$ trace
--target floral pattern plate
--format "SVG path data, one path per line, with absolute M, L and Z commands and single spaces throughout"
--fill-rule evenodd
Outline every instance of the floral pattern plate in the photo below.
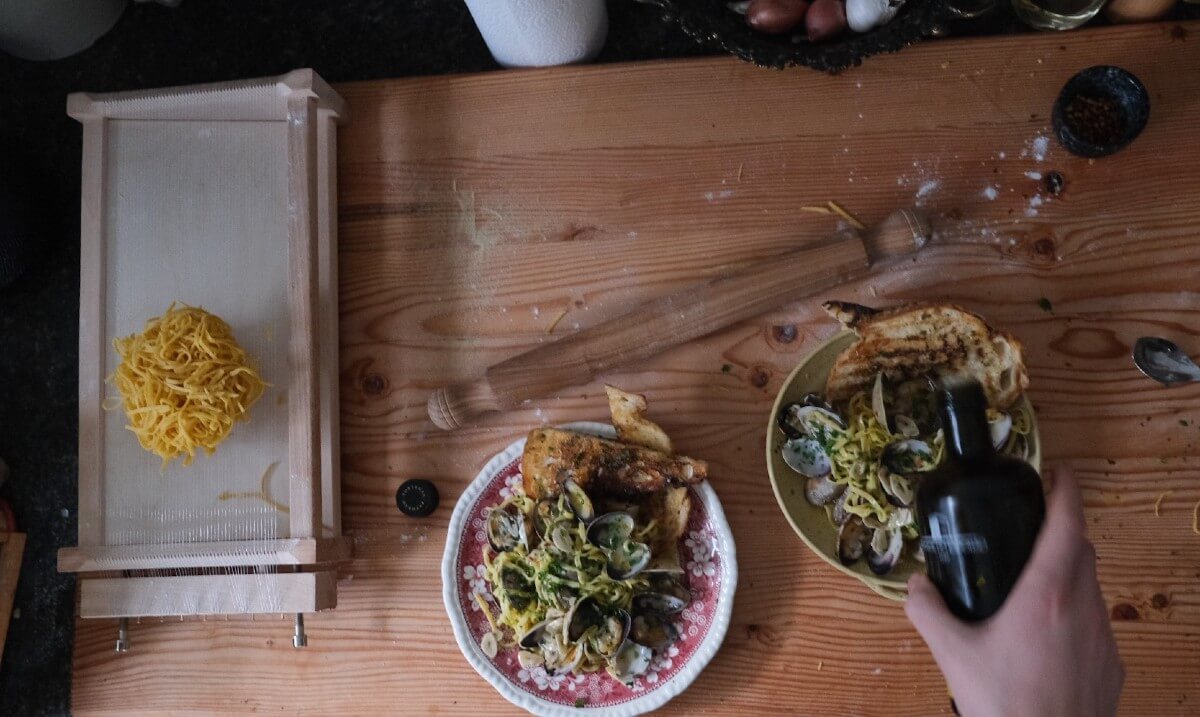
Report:
M 680 557 L 693 595 L 691 604 L 679 614 L 681 638 L 654 656 L 650 669 L 629 688 L 602 671 L 588 675 L 551 675 L 542 667 L 531 670 L 519 666 L 515 648 L 502 648 L 493 659 L 486 656 L 479 643 L 491 628 L 476 599 L 477 594 L 494 603 L 482 574 L 482 552 L 487 543 L 483 529 L 485 510 L 499 503 L 521 484 L 520 461 L 525 442 L 522 438 L 491 459 L 459 499 L 450 521 L 448 538 L 442 564 L 443 598 L 459 646 L 469 663 L 509 701 L 534 714 L 552 716 L 601 713 L 618 717 L 637 715 L 660 707 L 687 687 L 710 661 L 722 643 L 729 624 L 737 578 L 734 541 L 715 492 L 707 482 L 691 487 L 692 509 L 685 535 L 680 542 Z M 605 424 L 584 422 L 568 424 L 565 428 L 612 438 L 615 430 Z

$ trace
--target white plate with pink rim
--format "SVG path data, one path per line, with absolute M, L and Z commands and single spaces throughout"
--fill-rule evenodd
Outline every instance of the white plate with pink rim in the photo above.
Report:
M 516 648 L 501 648 L 494 658 L 487 657 L 479 643 L 491 628 L 474 595 L 479 594 L 495 605 L 482 574 L 482 551 L 488 543 L 483 529 L 485 510 L 501 502 L 521 483 L 520 460 L 526 440 L 522 438 L 491 459 L 460 497 L 450 521 L 447 543 L 442 563 L 443 597 L 458 645 L 470 664 L 508 701 L 534 714 L 553 717 L 591 713 L 627 717 L 657 709 L 684 690 L 699 674 L 719 649 L 729 626 L 737 580 L 735 544 L 716 493 L 707 482 L 692 486 L 692 510 L 684 536 L 680 539 L 680 556 L 692 596 L 691 603 L 679 616 L 680 639 L 655 654 L 649 670 L 628 687 L 602 671 L 587 675 L 551 675 L 542 666 L 531 670 L 519 666 Z M 562 427 L 609 438 L 616 437 L 612 426 L 590 422 L 576 422 Z

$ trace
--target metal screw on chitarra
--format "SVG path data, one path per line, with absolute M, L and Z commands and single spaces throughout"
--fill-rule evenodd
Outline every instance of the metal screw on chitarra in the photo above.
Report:
M 304 626 L 304 615 L 298 612 L 295 616 L 294 627 L 293 646 L 296 648 L 302 648 L 307 646 L 307 639 Z
M 128 633 L 128 618 L 124 617 L 119 619 L 118 628 L 118 636 L 114 648 L 115 652 L 120 653 L 127 652 L 129 648 Z

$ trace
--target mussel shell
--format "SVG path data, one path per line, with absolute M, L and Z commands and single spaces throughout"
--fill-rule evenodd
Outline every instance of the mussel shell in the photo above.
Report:
M 791 438 L 784 443 L 781 449 L 781 456 L 786 465 L 798 473 L 810 478 L 828 476 L 832 471 L 832 463 L 824 448 L 818 440 L 810 437 Z
M 837 537 L 838 556 L 843 565 L 852 565 L 862 557 L 869 541 L 868 530 L 861 520 L 856 516 L 852 516 L 840 526 Z
M 829 503 L 840 497 L 845 490 L 845 486 L 834 482 L 827 477 L 810 477 L 805 482 L 805 496 L 807 501 L 814 506 L 821 506 Z
M 634 613 L 628 638 L 637 643 L 649 647 L 655 650 L 661 650 L 680 637 L 680 630 L 669 615 L 651 611 L 646 611 L 639 613 Z
M 687 605 L 687 600 L 672 594 L 653 592 L 643 592 L 634 596 L 632 600 L 632 608 L 634 613 L 653 612 L 664 615 L 670 615 L 678 613 L 685 609 Z
M 628 540 L 635 526 L 633 517 L 627 513 L 619 511 L 607 513 L 596 518 L 588 525 L 587 536 L 589 542 L 604 550 L 611 550 L 619 547 Z
M 871 542 L 868 557 L 868 566 L 875 575 L 885 575 L 891 572 L 899 562 L 903 546 L 903 537 L 899 529 L 877 531 Z M 881 540 L 876 539 L 883 536 Z
M 881 456 L 881 462 L 890 472 L 904 474 L 932 470 L 936 465 L 934 461 L 934 452 L 928 443 L 915 439 L 904 439 L 888 445 L 884 450 Z
M 651 648 L 627 639 L 610 661 L 607 670 L 614 678 L 627 685 L 631 685 L 634 681 L 648 670 L 654 653 Z
M 485 528 L 489 543 L 494 550 L 501 552 L 512 550 L 521 545 L 529 546 L 529 527 L 525 514 L 511 506 L 503 510 L 494 509 L 489 512 L 485 521 Z
M 586 492 L 572 479 L 568 478 L 563 484 L 563 492 L 572 511 L 580 520 L 586 523 L 595 517 L 595 512 L 593 504 Z

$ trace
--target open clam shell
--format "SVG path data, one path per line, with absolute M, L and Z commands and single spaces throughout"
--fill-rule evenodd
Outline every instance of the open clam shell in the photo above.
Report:
M 782 407 L 776 420 L 781 431 L 790 438 L 809 437 L 818 437 L 822 433 L 827 432 L 831 429 L 845 429 L 845 422 L 826 404 L 821 404 L 801 402 L 788 404 Z M 810 394 L 805 401 L 816 398 Z
M 809 477 L 805 483 L 805 496 L 809 503 L 816 506 L 825 505 L 841 497 L 845 490 L 845 486 L 834 482 L 826 475 L 825 477 Z
M 890 444 L 885 448 L 881 457 L 881 461 L 888 470 L 893 473 L 905 474 L 932 470 L 935 466 L 933 448 L 926 442 L 915 439 L 905 439 Z
M 816 439 L 808 437 L 800 437 L 788 440 L 781 448 L 781 454 L 785 464 L 800 474 L 810 478 L 817 478 L 828 476 L 832 471 L 832 462 L 821 443 Z
M 876 529 L 870 542 L 868 556 L 868 564 L 872 572 L 878 575 L 885 575 L 891 572 L 899 562 L 903 546 L 903 537 L 899 528 L 891 529 Z
M 852 515 L 839 528 L 837 538 L 838 556 L 843 565 L 852 565 L 862 557 L 870 539 L 868 529 L 860 518 Z
M 637 643 L 627 638 L 610 661 L 606 671 L 616 679 L 627 685 L 631 684 L 648 670 L 653 656 L 652 648 Z
M 677 640 L 680 634 L 680 630 L 670 616 L 650 610 L 634 614 L 632 621 L 629 636 L 632 641 L 656 650 L 661 650 Z
M 607 569 L 608 575 L 617 581 L 631 578 L 647 566 L 651 557 L 651 551 L 648 545 L 630 539 L 634 528 L 634 519 L 627 513 L 617 511 L 608 513 L 597 518 L 588 526 L 587 535 L 589 542 L 603 550 L 608 561 Z
M 513 505 L 505 509 L 494 509 L 490 511 L 486 519 L 486 532 L 490 546 L 498 552 L 506 552 L 522 545 L 528 547 L 530 528 L 526 516 Z
M 572 479 L 568 478 L 563 484 L 563 492 L 572 511 L 578 519 L 586 523 L 592 520 L 595 516 L 595 511 L 593 503 L 585 491 Z

